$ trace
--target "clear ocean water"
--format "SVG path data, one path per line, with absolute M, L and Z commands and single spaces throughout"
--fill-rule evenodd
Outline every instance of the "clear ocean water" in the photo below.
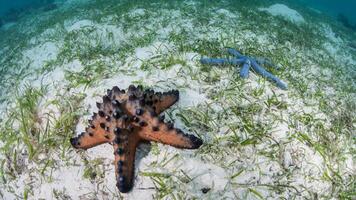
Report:
M 0 199 L 230 199 L 356 199 L 355 153 L 356 139 L 356 0 L 226 0 L 222 1 L 198 0 L 0 0 Z
M 303 6 L 310 7 L 319 10 L 329 16 L 336 17 L 340 14 L 345 15 L 347 19 L 351 22 L 355 24 L 356 22 L 356 11 L 355 13 L 356 5 L 356 1 L 352 0 L 332 0 L 328 1 L 322 0 L 295 0 L 294 2 Z M 7 0 L 2 0 L 0 3 L 0 15 L 2 18 L 6 18 L 11 15 L 11 11 L 15 12 L 16 11 L 24 11 L 38 8 L 47 6 L 57 1 L 54 0 L 11 0 L 13 1 Z M 270 1 L 271 3 L 276 1 Z

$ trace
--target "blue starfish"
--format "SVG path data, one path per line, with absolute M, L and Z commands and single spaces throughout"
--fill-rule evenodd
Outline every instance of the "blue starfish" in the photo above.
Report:
M 240 52 L 235 49 L 230 48 L 229 47 L 228 52 L 229 53 L 235 57 L 235 58 L 231 59 L 225 58 L 203 58 L 199 61 L 203 64 L 218 65 L 230 64 L 235 65 L 241 65 L 242 63 L 242 67 L 240 71 L 240 77 L 243 78 L 247 78 L 251 67 L 257 73 L 264 77 L 273 82 L 280 88 L 286 91 L 287 87 L 288 86 L 284 83 L 278 78 L 264 69 L 261 65 L 266 65 L 273 66 L 273 65 L 269 60 L 262 58 L 255 58 L 247 56 L 242 55 Z

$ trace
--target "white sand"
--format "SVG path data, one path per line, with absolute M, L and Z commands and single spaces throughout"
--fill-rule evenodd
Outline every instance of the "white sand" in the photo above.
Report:
M 79 20 L 81 21 L 77 21 L 70 23 L 72 22 L 65 22 L 65 24 L 66 30 L 70 32 L 71 31 L 79 30 L 86 27 L 91 27 L 95 25 L 92 21 L 88 20 Z
M 136 9 L 133 10 L 128 14 L 132 17 L 136 17 L 143 16 L 145 13 L 145 9 L 141 8 Z
M 265 11 L 274 16 L 281 16 L 290 21 L 294 23 L 301 23 L 305 22 L 305 21 L 302 15 L 300 14 L 295 10 L 294 10 L 283 4 L 275 4 L 267 8 L 262 8 L 258 9 L 261 11 Z
M 36 46 L 28 50 L 23 53 L 24 58 L 23 59 L 28 62 L 30 66 L 26 66 L 34 69 L 38 69 L 42 68 L 44 64 L 48 61 L 55 59 L 57 56 L 59 51 L 59 47 L 58 43 L 50 42 L 46 42 L 46 43 Z

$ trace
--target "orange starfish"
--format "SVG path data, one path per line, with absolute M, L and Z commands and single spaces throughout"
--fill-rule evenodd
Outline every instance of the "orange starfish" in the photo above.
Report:
M 164 123 L 164 115 L 158 115 L 179 100 L 179 92 L 175 90 L 163 93 L 150 90 L 143 91 L 142 86 L 137 87 L 130 85 L 127 92 L 121 90 L 116 86 L 107 91 L 107 95 L 103 96 L 103 103 L 97 103 L 98 113 L 93 114 L 92 120 L 89 120 L 89 125 L 84 132 L 77 137 L 69 139 L 71 143 L 75 148 L 86 149 L 105 143 L 113 143 L 115 159 L 115 169 L 117 181 L 117 186 L 120 192 L 126 193 L 132 188 L 134 175 L 134 162 L 136 149 L 140 142 L 147 141 L 154 141 L 173 146 L 178 148 L 191 149 L 199 148 L 202 144 L 202 140 L 194 136 L 183 133 L 180 129 L 174 128 L 172 122 Z

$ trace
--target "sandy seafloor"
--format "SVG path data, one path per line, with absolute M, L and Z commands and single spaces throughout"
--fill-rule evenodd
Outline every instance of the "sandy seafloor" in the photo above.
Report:
M 355 77 L 356 63 L 355 34 L 338 23 L 314 10 L 300 7 L 288 1 L 260 1 L 256 3 L 222 1 L 218 3 L 194 1 L 139 3 L 130 2 L 70 0 L 58 3 L 58 8 L 47 12 L 39 11 L 21 17 L 17 22 L 5 25 L 0 29 L 1 105 L 0 198 L 7 199 L 277 199 L 355 199 Z M 76 150 L 70 147 L 69 138 L 84 131 L 88 119 L 92 113 L 97 111 L 95 104 L 107 90 L 116 85 L 125 89 L 131 84 L 140 84 L 158 91 L 176 89 L 180 91 L 180 101 L 166 112 L 168 118 L 174 120 L 175 126 L 202 138 L 204 144 L 199 150 L 182 150 L 159 144 L 142 144 L 136 153 L 135 184 L 131 193 L 120 194 L 116 186 L 112 148 L 109 143 L 84 151 Z M 288 90 L 283 90 L 250 71 L 249 79 L 242 80 L 238 75 L 239 66 L 203 66 L 198 62 L 201 57 L 217 57 L 226 56 L 225 47 L 237 48 L 246 54 L 270 58 L 280 70 L 271 67 L 267 68 L 288 84 Z

